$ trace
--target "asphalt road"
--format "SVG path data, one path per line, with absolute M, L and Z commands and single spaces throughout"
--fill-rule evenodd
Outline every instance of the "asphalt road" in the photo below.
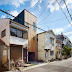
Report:
M 72 72 L 72 58 L 70 58 L 65 60 L 59 61 L 57 61 L 51 62 L 45 65 L 34 68 L 23 71 L 21 72 Z

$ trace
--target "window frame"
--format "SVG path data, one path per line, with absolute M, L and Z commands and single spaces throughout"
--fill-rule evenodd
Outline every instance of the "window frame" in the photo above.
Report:
M 54 51 L 52 50 L 50 50 L 50 57 L 51 56 L 53 56 L 54 55 Z M 51 54 L 52 51 L 53 53 Z
M 1 38 L 2 38 L 6 36 L 6 29 L 4 29 L 1 33 Z
M 36 29 L 35 26 L 35 22 L 33 22 L 33 31 L 37 30 Z
M 13 36 L 21 38 L 23 38 L 23 31 L 19 29 L 12 27 L 10 27 L 10 35 Z M 16 30 L 16 35 L 12 35 L 11 32 L 11 28 L 17 29 Z M 17 30 L 22 31 L 22 37 L 18 36 L 17 31 L 19 31 Z

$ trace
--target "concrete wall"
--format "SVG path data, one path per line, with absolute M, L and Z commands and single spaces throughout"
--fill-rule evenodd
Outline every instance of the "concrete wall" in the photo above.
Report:
M 51 56 L 49 52 L 49 60 L 53 58 L 54 60 L 56 57 L 56 37 L 51 33 L 46 33 L 45 36 L 46 40 L 45 38 L 45 49 L 49 49 L 53 51 L 54 51 L 54 55 Z M 50 37 L 54 39 L 54 45 L 52 45 L 50 41 Z
M 10 34 L 9 25 L 9 19 L 0 19 L 0 38 L 3 42 L 4 40 L 4 42 L 8 47 L 9 45 L 9 38 Z M 2 38 L 1 37 L 1 32 L 6 29 L 6 36 Z
M 19 37 L 10 36 L 10 44 L 21 45 L 26 45 L 24 46 L 28 45 L 28 39 L 19 38 Z
M 7 52 L 7 47 L 4 45 L 0 44 L 0 71 L 2 69 L 1 66 L 1 64 L 5 64 L 3 63 L 7 62 L 8 57 Z M 7 63 L 3 66 L 7 66 L 5 67 L 8 68 L 8 63 Z
M 49 60 L 57 58 L 56 57 L 56 38 L 54 34 L 52 33 L 47 33 L 46 32 L 38 34 L 38 60 L 43 59 L 41 60 L 47 61 L 47 59 Z M 54 40 L 54 44 L 52 45 L 50 41 L 50 38 L 53 38 Z M 55 53 L 52 55 L 50 55 L 50 51 L 53 51 Z M 47 53 L 48 57 L 48 59 L 46 56 Z M 48 51 L 47 52 L 47 50 L 48 50 Z
M 27 26 L 29 26 L 28 35 L 28 42 L 29 48 L 29 52 L 35 52 L 35 60 L 37 60 L 37 34 L 36 29 L 36 27 L 34 32 L 33 30 L 33 26 L 30 25 L 33 25 L 33 21 L 35 23 L 35 27 L 36 25 L 37 18 L 32 14 L 26 10 L 24 10 L 24 16 L 25 18 L 24 19 L 25 23 L 23 24 L 27 25 L 27 23 L 32 24 Z M 33 37 L 35 37 L 35 40 L 33 40 Z
M 38 60 L 42 60 L 45 61 L 46 60 L 45 57 L 45 49 L 44 51 L 45 47 L 45 34 L 41 34 L 39 35 L 38 36 Z

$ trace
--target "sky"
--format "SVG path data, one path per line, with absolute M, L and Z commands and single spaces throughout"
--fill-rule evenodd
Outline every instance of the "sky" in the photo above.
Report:
M 58 4 L 57 1 L 55 0 L 0 0 L 0 9 L 1 9 L 8 12 L 13 15 L 16 16 L 24 9 L 28 10 L 30 12 L 36 16 L 37 18 L 37 27 L 39 27 L 46 31 L 51 30 L 53 30 L 56 35 L 59 34 L 63 33 L 64 35 L 68 36 L 72 43 L 72 25 L 71 27 L 72 22 L 70 16 L 72 14 L 72 0 L 65 0 L 66 4 L 65 6 L 65 2 L 64 4 L 63 0 L 58 0 Z M 1 12 L 0 13 L 0 18 L 11 18 L 11 17 Z M 37 28 L 37 33 L 39 33 L 44 32 L 42 31 L 38 29 Z M 69 13 L 68 13 L 66 6 L 67 5 L 69 11 Z M 58 5 L 59 2 L 60 6 Z M 62 12 L 61 10 L 62 7 Z M 68 14 L 71 13 L 70 14 L 70 15 Z

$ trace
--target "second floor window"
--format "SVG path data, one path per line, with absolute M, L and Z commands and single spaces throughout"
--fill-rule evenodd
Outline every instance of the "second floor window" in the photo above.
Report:
M 54 40 L 55 39 L 51 38 L 50 39 L 51 44 L 54 44 Z
M 35 23 L 33 21 L 33 29 L 35 32 Z
M 15 28 L 14 27 L 10 27 L 10 32 L 11 36 L 14 36 L 23 38 L 23 31 Z

